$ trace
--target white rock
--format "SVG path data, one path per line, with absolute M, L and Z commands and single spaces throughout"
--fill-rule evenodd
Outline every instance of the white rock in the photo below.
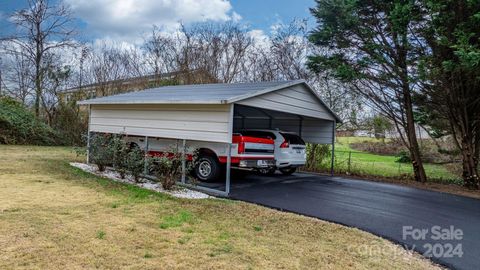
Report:
M 180 198 L 193 199 L 200 199 L 211 198 L 212 196 L 206 194 L 201 192 L 185 188 L 179 188 L 175 190 L 164 190 L 160 183 L 155 182 L 145 178 L 140 179 L 139 183 L 136 183 L 131 175 L 126 174 L 125 179 L 121 178 L 119 173 L 113 170 L 107 168 L 104 172 L 99 172 L 96 165 L 91 165 L 82 163 L 73 162 L 69 164 L 74 167 L 78 168 L 84 171 L 119 182 L 136 185 L 143 188 L 151 190 L 168 194 L 172 196 Z

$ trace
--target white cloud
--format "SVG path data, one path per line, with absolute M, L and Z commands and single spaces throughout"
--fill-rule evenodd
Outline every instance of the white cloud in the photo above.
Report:
M 234 22 L 240 22 L 238 21 L 242 20 L 242 16 L 239 14 L 235 12 L 232 12 L 232 13 L 231 17 Z
M 93 31 L 96 36 L 107 37 L 119 40 L 129 40 L 132 38 L 139 38 L 141 34 L 150 30 L 153 25 L 157 25 L 168 31 L 177 29 L 180 22 L 188 24 L 188 23 L 201 22 L 210 20 L 217 21 L 240 20 L 241 16 L 232 10 L 231 3 L 227 0 L 63 0 L 67 5 L 71 7 L 76 16 L 85 21 L 88 27 L 87 30 Z
M 256 45 L 260 47 L 267 48 L 271 45 L 270 38 L 268 35 L 266 35 L 264 31 L 259 29 L 253 29 L 248 32 L 248 34 L 254 41 Z
M 248 35 L 256 41 L 262 41 L 266 39 L 268 39 L 268 37 L 264 32 L 263 30 L 258 29 L 254 29 L 250 31 L 249 30 Z

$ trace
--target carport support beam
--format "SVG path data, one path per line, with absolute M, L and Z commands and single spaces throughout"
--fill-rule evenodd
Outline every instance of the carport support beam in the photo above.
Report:
M 331 162 L 331 169 L 330 173 L 332 177 L 334 175 L 334 171 L 335 155 L 335 137 L 336 121 L 333 121 L 332 124 L 332 145 Z
M 181 180 L 182 184 L 185 184 L 186 180 L 186 141 L 184 138 L 182 141 L 182 173 Z
M 144 175 L 148 175 L 148 158 L 149 142 L 149 137 L 147 136 L 145 136 L 145 140 L 144 153 Z
M 88 105 L 88 122 L 87 139 L 87 164 L 90 164 L 90 153 L 91 135 L 90 126 L 91 120 L 91 107 L 92 106 Z
M 226 180 L 225 193 L 228 195 L 230 192 L 230 186 L 231 178 L 230 180 L 231 174 L 231 143 L 228 143 L 227 148 L 227 155 L 226 174 Z
M 299 130 L 298 134 L 301 138 L 302 135 L 303 123 L 303 117 L 301 116 L 299 116 Z

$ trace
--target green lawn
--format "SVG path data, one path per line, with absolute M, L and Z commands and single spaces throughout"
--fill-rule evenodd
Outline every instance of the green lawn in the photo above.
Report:
M 335 147 L 336 152 L 335 154 L 336 160 L 335 165 L 336 171 L 343 172 L 349 172 L 361 175 L 368 175 L 388 177 L 396 177 L 401 178 L 413 175 L 413 170 L 410 163 L 400 163 L 395 161 L 399 158 L 395 156 L 373 154 L 371 153 L 358 151 L 351 148 L 349 144 L 365 141 L 379 141 L 373 138 L 343 137 L 338 137 Z M 429 180 L 437 182 L 447 182 L 449 183 L 458 181 L 459 177 L 453 174 L 442 165 L 434 164 L 425 164 L 425 169 Z M 350 167 L 348 162 L 350 153 L 351 152 Z
M 59 147 L 9 146 L 0 145 L 0 269 L 440 269 L 429 261 L 386 240 L 356 229 L 242 202 L 223 199 L 186 200 L 101 178 L 72 167 L 67 163 L 71 161 L 82 161 L 85 157 L 76 157 L 71 149 Z

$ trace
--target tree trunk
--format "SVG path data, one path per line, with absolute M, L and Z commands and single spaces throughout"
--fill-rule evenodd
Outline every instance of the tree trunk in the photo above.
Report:
M 469 92 L 469 87 L 471 87 L 468 82 L 476 80 L 462 72 L 462 74 L 454 73 L 447 77 L 450 87 L 443 91 L 448 94 L 448 105 L 446 109 L 449 113 L 449 121 L 451 125 L 453 135 L 462 157 L 462 177 L 466 188 L 473 189 L 479 189 L 480 185 L 480 181 L 478 173 L 479 158 L 480 152 L 480 140 L 478 137 L 480 134 L 480 128 L 475 124 L 478 113 L 477 107 L 471 106 L 475 104 L 472 100 L 476 100 L 473 92 Z
M 38 117 L 40 116 L 40 101 L 42 94 L 42 66 L 43 40 L 41 31 L 40 22 L 36 22 L 35 27 L 35 41 L 36 45 L 35 58 L 35 99 L 34 104 L 35 116 Z
M 41 91 L 41 80 L 39 72 L 38 70 L 35 78 L 35 95 L 34 106 L 35 116 L 38 117 L 40 116 L 40 100 L 42 92 Z M 37 67 L 37 71 L 38 69 L 39 71 L 39 67 Z
M 408 146 L 412 162 L 413 169 L 414 173 L 415 181 L 425 183 L 427 179 L 426 174 L 424 168 L 419 145 L 417 140 L 416 133 L 411 96 L 408 85 L 403 88 L 404 100 L 403 98 L 404 103 L 406 118 L 407 125 L 406 130 L 409 146 Z
M 466 132 L 461 132 L 464 130 L 460 130 L 460 134 L 461 138 L 460 143 L 462 159 L 462 170 L 463 168 L 462 176 L 465 186 L 470 189 L 478 189 L 480 184 L 480 178 L 478 172 L 478 163 L 479 153 L 474 141 L 471 137 L 470 134 L 466 134 Z
M 478 157 L 475 156 L 472 143 L 470 141 L 462 139 L 462 149 L 463 171 L 462 176 L 464 180 L 466 187 L 470 189 L 479 189 L 479 183 L 480 179 L 478 173 Z

